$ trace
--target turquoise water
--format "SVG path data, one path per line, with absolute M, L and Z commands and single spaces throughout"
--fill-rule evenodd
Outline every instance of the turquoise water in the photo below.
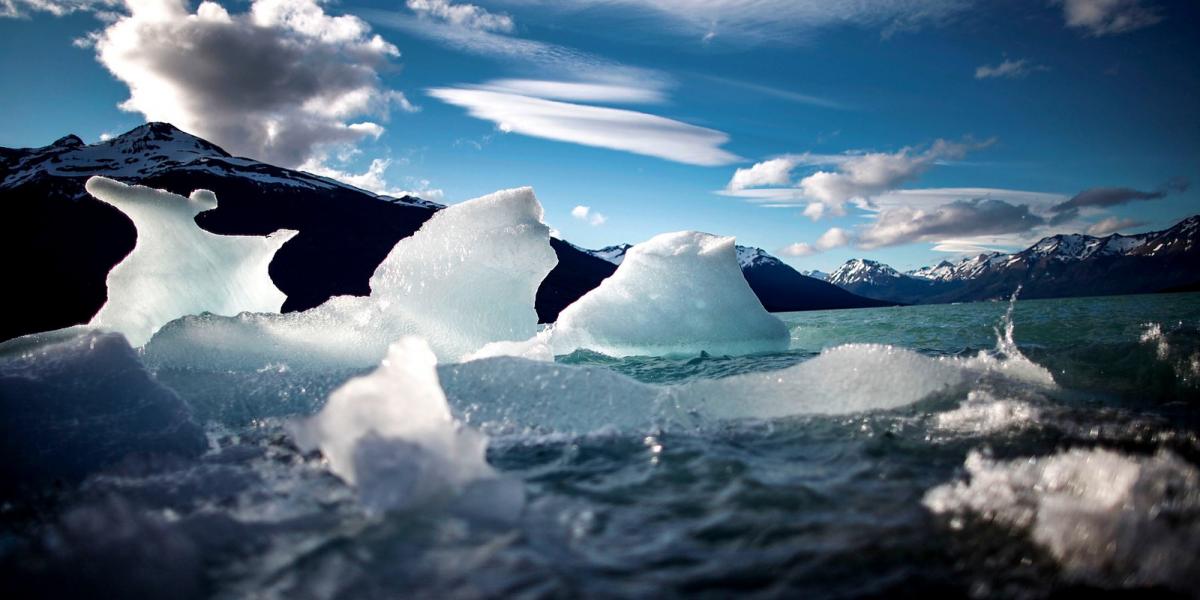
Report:
M 198 460 L 129 464 L 48 500 L 6 509 L 2 575 L 54 588 L 63 572 L 98 585 L 115 585 L 105 573 L 150 569 L 175 597 L 385 598 L 404 597 L 848 597 L 929 594 L 1026 597 L 1122 590 L 1194 597 L 1200 530 L 1200 293 L 1018 302 L 984 303 L 783 314 L 793 334 L 791 351 L 768 355 L 614 359 L 582 351 L 557 360 L 562 365 L 608 369 L 659 389 L 684 389 L 737 375 L 768 373 L 816 360 L 822 353 L 847 344 L 886 344 L 936 358 L 972 376 L 909 405 L 828 416 L 799 388 L 791 416 L 714 418 L 697 409 L 692 419 L 616 422 L 592 404 L 626 400 L 643 388 L 624 386 L 610 392 L 564 382 L 538 398 L 538 411 L 525 411 L 532 396 L 456 397 L 467 371 L 443 366 L 443 380 L 457 416 L 492 433 L 487 460 L 524 495 L 518 506 L 501 509 L 496 497 L 471 495 L 399 514 L 369 515 L 358 506 L 352 490 L 325 470 L 319 457 L 299 452 L 289 438 L 288 420 L 312 412 L 351 372 L 306 373 L 290 370 L 215 373 L 155 371 L 158 380 L 177 390 L 206 424 L 215 449 Z M 935 376 L 935 368 L 902 361 L 873 374 L 831 360 L 830 377 L 886 378 L 898 387 Z M 500 427 L 467 413 L 483 408 L 518 417 Z M 105 569 L 81 567 L 99 552 Z M 86 536 L 118 539 L 107 545 L 79 541 Z M 1016 348 L 1005 345 L 1005 328 L 1011 322 Z M 751 405 L 757 388 L 748 388 L 740 401 Z M 829 384 L 816 373 L 812 386 Z

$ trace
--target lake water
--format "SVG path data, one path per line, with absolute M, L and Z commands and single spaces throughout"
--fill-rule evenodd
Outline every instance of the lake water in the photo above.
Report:
M 1200 293 L 1015 302 L 983 303 L 783 314 L 792 334 L 791 351 L 770 355 L 615 359 L 580 351 L 522 375 L 505 393 L 480 393 L 519 367 L 497 361 L 492 371 L 444 365 L 439 371 L 455 417 L 490 436 L 487 458 L 504 483 L 400 512 L 364 511 L 351 488 L 329 473 L 318 455 L 298 451 L 288 431 L 291 419 L 313 412 L 351 372 L 306 373 L 288 369 L 208 372 L 149 369 L 191 404 L 214 448 L 199 459 L 130 462 L 51 495 L 5 505 L 2 575 L 15 586 L 74 591 L 99 584 L 119 596 L 312 598 L 481 597 L 851 597 L 930 593 L 1019 597 L 1125 589 L 1195 597 L 1200 545 Z M 785 398 L 765 398 L 771 376 L 810 362 L 813 366 Z M 862 361 L 835 350 L 848 344 L 882 344 L 896 360 Z M 948 369 L 965 373 L 912 404 L 892 404 Z M 855 405 L 890 407 L 857 411 L 836 408 L 839 381 L 854 381 Z M 611 384 L 597 374 L 608 370 L 634 379 Z M 645 392 L 655 407 L 632 406 Z M 748 382 L 741 393 L 718 382 Z

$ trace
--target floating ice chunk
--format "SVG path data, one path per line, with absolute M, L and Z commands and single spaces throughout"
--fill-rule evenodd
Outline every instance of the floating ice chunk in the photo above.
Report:
M 664 233 L 631 248 L 614 274 L 562 311 L 548 337 L 555 354 L 566 354 L 580 347 L 615 356 L 711 353 L 734 354 L 786 350 L 790 332 L 782 321 L 768 313 L 750 288 L 739 268 L 732 237 L 722 237 L 696 232 Z
M 188 198 L 142 186 L 130 186 L 102 177 L 92 177 L 86 183 L 86 190 L 96 198 L 117 208 L 132 220 L 137 230 L 137 240 L 133 251 L 108 273 L 108 300 L 91 321 L 91 325 L 124 333 L 133 346 L 142 346 L 165 323 L 182 316 L 207 312 L 224 315 L 232 315 L 245 311 L 278 312 L 287 297 L 273 285 L 267 269 L 276 251 L 298 232 L 282 229 L 266 237 L 216 235 L 203 230 L 194 221 L 195 215 L 218 206 L 213 192 L 197 189 Z
M 190 456 L 203 452 L 208 445 L 201 429 L 191 421 L 189 409 L 176 394 L 156 382 L 144 368 L 122 335 L 76 329 L 40 338 L 28 337 L 4 343 L 0 356 L 0 480 L 5 488 L 21 483 L 36 484 L 57 479 L 78 480 L 131 454 L 163 453 Z
M 538 331 L 534 301 L 539 284 L 558 262 L 549 240 L 549 228 L 541 222 L 542 208 L 530 187 L 502 191 L 449 207 L 432 216 L 415 234 L 398 242 L 372 276 L 369 297 L 339 296 L 309 311 L 282 315 L 244 314 L 234 318 L 196 317 L 170 324 L 146 349 L 150 360 L 162 365 L 226 368 L 257 367 L 282 360 L 294 364 L 370 366 L 382 359 L 391 343 L 409 334 L 426 338 L 438 357 L 450 361 L 496 341 L 528 340 Z
M 435 356 L 427 344 L 418 338 L 405 338 L 389 347 L 387 356 L 374 372 L 351 380 L 333 393 L 320 413 L 294 427 L 301 448 L 321 450 L 333 472 L 357 489 L 364 504 L 374 510 L 405 509 L 460 490 L 475 481 L 497 478 L 485 459 L 486 437 L 472 429 L 461 426 L 452 416 L 438 380 Z
M 1189 591 L 1200 568 L 1200 470 L 1164 449 L 1151 457 L 1138 457 L 1101 449 L 1074 449 L 1056 455 L 1003 462 L 991 460 L 976 452 L 969 453 L 965 466 L 971 481 L 950 483 L 932 489 L 925 495 L 924 504 L 934 513 L 955 515 L 973 513 L 999 524 L 1030 532 L 1033 541 L 1047 549 L 1070 578 L 1094 583 L 1124 586 L 1165 585 Z

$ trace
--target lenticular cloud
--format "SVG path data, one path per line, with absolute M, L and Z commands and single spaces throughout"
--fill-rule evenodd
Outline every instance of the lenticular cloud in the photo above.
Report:
M 108 300 L 89 325 L 122 332 L 133 346 L 142 346 L 163 325 L 179 317 L 207 312 L 222 315 L 232 315 L 245 311 L 278 312 L 287 297 L 273 285 L 267 269 L 276 251 L 297 232 L 290 230 L 280 230 L 266 237 L 216 235 L 203 230 L 194 221 L 195 215 L 218 206 L 213 192 L 198 189 L 187 198 L 159 190 L 138 186 L 130 186 L 102 177 L 93 177 L 86 182 L 86 190 L 96 198 L 115 207 L 131 219 L 138 231 L 135 249 L 107 275 Z

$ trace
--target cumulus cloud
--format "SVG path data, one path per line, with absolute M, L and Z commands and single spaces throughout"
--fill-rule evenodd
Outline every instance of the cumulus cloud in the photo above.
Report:
M 989 199 L 956 200 L 931 210 L 903 206 L 882 210 L 873 223 L 863 229 L 858 236 L 858 243 L 864 250 L 922 241 L 938 241 L 949 238 L 1018 233 L 1027 232 L 1045 223 L 1045 219 L 1033 213 L 1028 205 L 1015 205 L 1001 200 Z
M 1126 219 L 1115 217 L 1108 217 L 1090 226 L 1086 231 L 1090 235 L 1100 237 L 1106 236 L 1119 231 L 1146 225 L 1147 222 L 1130 219 Z
M 1034 72 L 1048 70 L 1048 67 L 1032 63 L 1025 59 L 1016 60 L 1006 59 L 998 64 L 993 66 L 989 65 L 983 65 L 976 68 L 974 77 L 977 79 L 1000 78 L 1016 79 L 1023 78 Z
M 511 32 L 515 26 L 513 19 L 508 15 L 492 13 L 476 5 L 463 3 L 456 4 L 446 0 L 407 0 L 406 6 L 418 15 L 437 19 L 458 26 L 473 30 L 488 31 Z
M 571 214 L 573 218 L 586 222 L 593 226 L 599 226 L 607 223 L 607 217 L 599 212 L 593 211 L 590 207 L 582 205 L 577 205 L 572 209 Z
M 1126 187 L 1098 187 L 1085 190 L 1066 201 L 1053 206 L 1050 211 L 1055 213 L 1051 223 L 1060 225 L 1077 217 L 1081 209 L 1096 208 L 1106 208 L 1138 201 L 1162 199 L 1173 193 L 1182 193 L 1188 189 L 1189 181 L 1184 178 L 1176 178 L 1165 183 L 1156 190 L 1144 191 Z
M 719 147 L 729 139 L 725 133 L 642 112 L 558 101 L 478 87 L 429 88 L 430 95 L 443 101 L 466 109 L 471 116 L 493 122 L 500 131 L 656 157 L 680 163 L 707 166 L 724 165 L 738 160 L 737 156 Z
M 1068 27 L 1083 29 L 1088 35 L 1096 37 L 1127 32 L 1153 25 L 1163 20 L 1158 8 L 1148 6 L 1141 0 L 1055 0 L 1062 5 L 1065 20 Z
M 853 201 L 864 208 L 872 208 L 872 198 L 892 191 L 901 185 L 915 179 L 940 161 L 961 159 L 967 152 L 990 145 L 991 141 L 977 143 L 968 141 L 955 142 L 939 139 L 923 151 L 908 147 L 893 153 L 879 152 L 835 155 L 801 154 L 785 155 L 758 163 L 750 167 L 737 169 L 721 194 L 739 197 L 756 202 L 767 202 L 777 205 L 807 200 L 804 215 L 816 220 L 828 215 L 845 215 L 845 203 Z M 789 187 L 764 187 L 790 185 L 792 172 L 798 166 L 817 166 L 836 167 L 832 170 L 820 170 L 805 177 Z
M 316 0 L 253 0 L 247 13 L 231 14 L 216 2 L 202 1 L 192 14 L 184 0 L 126 0 L 127 12 L 93 37 L 97 58 L 114 76 L 129 86 L 130 97 L 120 105 L 123 110 L 141 113 L 149 120 L 167 121 L 221 145 L 232 152 L 288 167 L 303 164 L 330 146 L 350 144 L 381 135 L 384 127 L 370 117 L 386 119 L 391 109 L 416 110 L 400 92 L 384 87 L 378 70 L 400 54 L 397 48 L 371 32 L 367 23 L 352 15 L 330 16 Z
M 780 253 L 786 256 L 807 256 L 839 247 L 848 245 L 851 241 L 852 237 L 849 232 L 841 228 L 835 227 L 829 229 L 818 238 L 814 244 L 803 242 L 794 243 L 781 249 Z
M 358 173 L 329 166 L 326 156 L 312 158 L 300 165 L 298 169 L 320 176 L 334 179 L 373 193 L 394 197 L 414 196 L 431 201 L 441 201 L 444 195 L 443 190 L 430 187 L 430 181 L 409 179 L 409 183 L 418 184 L 409 188 L 394 186 L 388 183 L 386 172 L 393 164 L 393 160 L 377 158 L 372 160 L 366 171 Z

